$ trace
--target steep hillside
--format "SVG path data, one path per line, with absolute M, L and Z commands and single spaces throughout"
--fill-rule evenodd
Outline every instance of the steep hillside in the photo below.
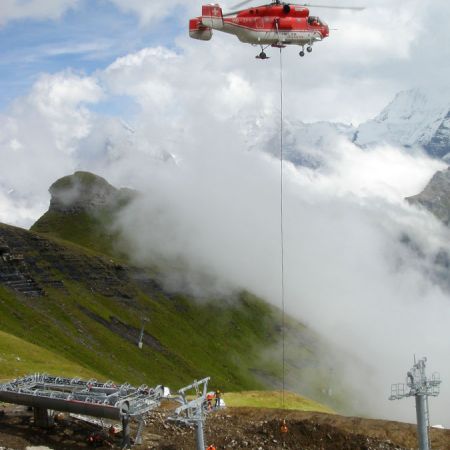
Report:
M 17 363 L 0 364 L 0 380 L 33 371 L 54 371 L 60 365 L 53 355 L 62 360 L 61 373 L 78 376 L 87 374 L 120 382 L 126 381 L 136 384 L 165 384 L 175 388 L 206 375 L 212 376 L 214 385 L 228 391 L 261 389 L 278 385 L 281 361 L 274 355 L 279 354 L 280 312 L 246 292 L 230 300 L 197 301 L 184 295 L 166 293 L 145 269 L 125 265 L 80 246 L 10 226 L 0 224 L 0 331 L 7 334 L 9 339 L 20 339 L 21 346 L 9 347 L 8 360 L 18 357 Z M 295 343 L 288 352 L 291 380 L 310 380 L 313 373 L 315 382 L 309 385 L 307 393 L 319 399 L 326 386 L 329 368 L 322 365 L 319 356 L 323 351 L 319 338 L 296 321 L 289 321 L 288 333 Z M 145 324 L 144 345 L 141 351 L 137 345 L 141 324 Z M 30 345 L 34 345 L 39 358 L 28 358 Z
M 159 269 L 132 266 L 126 254 L 119 254 L 113 244 L 120 236 L 110 227 L 117 213 L 138 193 L 113 187 L 96 175 L 79 171 L 54 183 L 50 189 L 52 196 L 49 211 L 37 221 L 30 232 L 0 224 L 0 330 L 55 354 L 73 364 L 72 374 L 78 375 L 80 367 L 103 378 L 140 384 L 158 383 L 176 387 L 210 374 L 214 384 L 226 391 L 233 391 L 278 388 L 280 384 L 281 364 L 281 312 L 247 292 L 238 293 L 229 298 L 199 300 L 180 293 L 167 292 L 158 281 Z M 332 407 L 343 408 L 344 392 L 329 398 L 330 372 L 338 369 L 340 353 L 299 322 L 287 318 L 287 386 L 320 401 L 331 403 Z M 45 365 L 37 361 L 22 370 L 7 371 L 0 366 L 0 379 L 32 370 L 47 370 Z M 143 349 L 139 350 L 137 345 L 142 324 L 145 328 Z M 332 386 L 340 386 L 340 381 L 335 379 Z
M 14 377 L 37 371 L 48 373 L 57 373 L 63 376 L 72 376 L 77 375 L 86 379 L 98 377 L 98 373 L 83 367 L 70 360 L 64 358 L 55 353 L 4 332 L 0 332 L 0 361 L 2 368 L 0 372 L 0 384 L 2 381 L 2 377 Z
M 257 349 L 277 341 L 276 325 L 273 314 L 268 306 L 247 294 L 242 294 L 234 304 L 223 307 L 218 303 L 198 304 L 180 295 L 168 295 L 143 270 L 119 265 L 109 259 L 70 245 L 64 245 L 24 230 L 0 225 L 3 253 L 0 275 L 0 330 L 53 352 L 106 378 L 137 383 L 148 382 L 162 382 L 178 385 L 206 374 L 212 374 L 217 383 L 231 389 L 249 388 L 262 385 L 254 379 L 251 371 L 257 368 Z M 147 319 L 143 351 L 136 348 L 142 319 Z M 20 284 L 15 283 L 13 275 L 22 277 Z M 23 291 L 23 285 L 30 284 L 30 291 Z M 1 379 L 13 374 L 1 373 Z

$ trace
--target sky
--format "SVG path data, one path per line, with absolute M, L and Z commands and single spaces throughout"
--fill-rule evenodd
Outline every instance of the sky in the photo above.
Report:
M 0 174 L 1 196 L 14 196 L 4 207 L 3 220 L 28 226 L 45 210 L 48 199 L 47 187 L 57 178 L 76 168 L 86 167 L 99 152 L 99 142 L 93 154 L 86 152 L 87 143 L 99 138 L 99 123 L 120 123 L 139 134 L 165 133 L 165 141 L 154 139 L 152 151 L 156 154 L 174 153 L 174 143 L 196 118 L 199 124 L 212 115 L 225 121 L 230 117 L 271 114 L 279 107 L 278 55 L 271 51 L 272 59 L 265 61 L 255 60 L 256 48 L 241 43 L 233 36 L 216 33 L 210 43 L 190 39 L 187 32 L 188 19 L 201 13 L 201 4 L 196 1 L 86 0 L 3 0 L 0 12 L 0 147 L 4 163 Z M 331 37 L 316 46 L 309 58 L 299 59 L 296 48 L 288 48 L 284 53 L 285 116 L 287 120 L 307 121 L 339 121 L 356 125 L 377 115 L 399 91 L 419 86 L 432 86 L 439 90 L 450 77 L 449 31 L 445 21 L 450 12 L 450 4 L 444 0 L 347 0 L 346 5 L 367 7 L 365 11 L 358 12 L 310 8 L 312 13 L 320 15 L 332 28 Z M 128 176 L 117 176 L 115 183 L 133 184 Z M 7 162 L 18 167 L 13 175 L 7 168 Z M 222 6 L 226 12 L 234 5 L 229 2 Z M 40 173 L 30 181 L 30 173 Z
M 255 60 L 258 49 L 240 43 L 235 37 L 216 33 L 210 42 L 190 40 L 187 31 L 188 19 L 201 13 L 201 5 L 198 1 L 126 0 L 1 0 L 0 13 L 0 221 L 28 228 L 48 207 L 50 185 L 60 177 L 86 169 L 105 177 L 111 184 L 139 189 L 144 195 L 124 213 L 116 225 L 124 231 L 136 262 L 182 264 L 183 272 L 174 270 L 164 281 L 167 286 L 201 295 L 222 295 L 245 287 L 276 305 L 280 305 L 279 190 L 280 164 L 275 151 L 263 152 L 257 147 L 278 146 L 279 88 L 279 54 L 272 50 L 268 61 Z M 402 380 L 414 353 L 429 355 L 434 368 L 450 379 L 447 345 L 450 296 L 434 265 L 435 256 L 449 245 L 449 231 L 429 214 L 405 203 L 404 198 L 419 193 L 436 171 L 446 167 L 443 162 L 430 159 L 419 150 L 380 145 L 364 151 L 345 138 L 331 136 L 321 149 L 323 165 L 316 169 L 285 164 L 286 294 L 287 311 L 351 352 L 373 370 L 375 380 L 366 392 L 370 415 L 411 419 L 413 410 L 388 405 L 385 398 L 391 382 Z M 450 76 L 449 2 L 445 0 L 346 0 L 345 4 L 368 7 L 362 13 L 310 8 L 333 28 L 331 36 L 315 46 L 312 54 L 300 60 L 296 47 L 283 50 L 285 123 L 332 121 L 357 125 L 376 116 L 399 91 L 417 88 L 447 89 Z M 360 388 L 363 381 L 349 362 L 350 379 Z M 450 417 L 442 403 L 437 417 L 450 427 Z M 255 134 L 251 124 L 263 124 L 265 133 Z M 411 248 L 401 243 L 406 235 L 416 244 Z M 420 321 L 426 331 L 422 336 L 414 327 Z

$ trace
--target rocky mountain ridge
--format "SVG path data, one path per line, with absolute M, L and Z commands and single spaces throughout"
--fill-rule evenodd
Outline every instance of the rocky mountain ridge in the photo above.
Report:
M 363 123 L 356 127 L 350 124 L 326 122 L 305 123 L 291 118 L 284 121 L 284 140 L 285 158 L 296 165 L 316 168 L 326 161 L 328 153 L 334 149 L 338 139 L 347 140 L 363 148 L 386 144 L 407 148 L 421 148 L 432 157 L 450 161 L 450 93 L 437 93 L 420 89 L 413 89 L 399 92 L 391 102 L 374 118 Z M 279 130 L 278 121 L 274 121 L 273 117 L 259 115 L 242 120 L 240 116 L 236 124 L 246 138 L 249 148 L 262 150 L 275 155 L 279 145 Z
M 71 213 L 85 211 L 95 212 L 103 208 L 115 208 L 128 202 L 138 195 L 137 192 L 130 189 L 124 188 L 117 189 L 110 184 L 103 178 L 97 175 L 88 172 L 78 171 L 72 175 L 63 177 L 52 184 L 49 190 L 51 197 L 49 211 L 55 211 L 64 213 Z
M 78 243 L 88 248 L 110 255 L 119 256 L 118 251 L 115 245 L 121 233 L 113 227 L 118 214 L 140 194 L 136 191 L 126 188 L 117 188 L 108 183 L 105 179 L 92 173 L 79 171 L 71 175 L 61 178 L 52 184 L 49 190 L 51 196 L 49 210 L 35 222 L 31 230 Z
M 445 224 L 450 227 L 450 167 L 446 171 L 439 171 L 436 173 L 422 192 L 414 196 L 406 198 L 412 204 L 419 205 L 431 212 Z

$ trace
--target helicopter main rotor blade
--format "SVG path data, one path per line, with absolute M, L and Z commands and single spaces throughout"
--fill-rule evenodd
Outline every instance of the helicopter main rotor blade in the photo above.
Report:
M 335 9 L 340 10 L 345 10 L 362 11 L 366 9 L 366 7 L 351 6 L 329 5 L 320 5 L 309 3 L 305 3 L 303 4 L 291 4 L 291 6 L 299 6 L 315 8 Z M 240 12 L 239 9 L 252 2 L 256 0 L 245 0 L 237 4 L 232 7 L 233 12 L 228 13 L 225 15 L 232 15 Z M 272 4 L 276 3 L 280 5 L 281 1 L 274 1 Z M 288 4 L 290 3 L 285 3 Z M 266 6 L 268 5 L 263 5 Z
M 238 11 L 233 11 L 225 13 L 223 13 L 223 17 L 228 17 L 236 15 L 242 11 L 243 10 L 236 10 Z
M 344 10 L 348 10 L 361 11 L 367 9 L 364 7 L 347 6 L 327 5 L 319 5 L 307 3 L 300 5 L 301 6 L 316 8 L 336 9 Z
M 245 0 L 231 7 L 231 9 L 235 10 L 240 8 L 245 5 L 255 0 Z
M 251 2 L 256 1 L 254 0 L 247 0 L 235 5 L 231 8 L 233 11 L 223 14 L 224 17 L 233 15 L 237 14 L 242 11 L 244 11 L 244 9 L 239 9 L 243 6 Z M 259 7 L 264 6 L 270 6 L 274 4 L 276 2 L 270 3 L 272 4 L 259 5 Z

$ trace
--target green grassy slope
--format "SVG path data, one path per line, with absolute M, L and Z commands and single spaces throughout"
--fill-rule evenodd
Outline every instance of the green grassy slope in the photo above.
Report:
M 47 350 L 4 332 L 0 332 L 0 382 L 11 378 L 23 376 L 27 374 L 36 372 L 45 373 L 56 373 L 65 376 L 88 378 L 97 378 L 99 374 L 62 357 L 55 353 Z
M 278 409 L 282 408 L 281 391 L 243 391 L 245 392 L 229 393 L 225 393 L 223 397 L 227 406 L 232 407 L 275 408 L 273 409 Z M 332 409 L 315 401 L 291 392 L 284 392 L 284 409 L 290 410 L 311 411 L 327 413 L 335 413 Z
M 0 331 L 11 339 L 15 337 L 27 345 L 36 345 L 43 356 L 40 360 L 28 359 L 26 365 L 12 364 L 0 366 L 0 379 L 16 376 L 24 366 L 31 371 L 49 371 L 53 367 L 63 367 L 67 374 L 92 374 L 100 378 L 136 384 L 164 384 L 176 388 L 206 376 L 212 376 L 212 388 L 218 387 L 224 391 L 249 391 L 279 387 L 281 374 L 280 311 L 249 293 L 243 292 L 235 299 L 228 301 L 213 299 L 200 301 L 184 295 L 167 293 L 154 279 L 150 270 L 128 266 L 126 255 L 119 254 L 113 245 L 120 237 L 110 226 L 118 213 L 136 193 L 115 189 L 104 180 L 86 172 L 80 172 L 57 181 L 51 188 L 53 207 L 36 222 L 31 232 L 0 224 L 0 239 L 24 256 L 24 269 L 30 274 L 47 293 L 44 297 L 33 298 L 24 296 L 0 284 Z M 288 385 L 299 387 L 310 396 L 327 400 L 322 394 L 329 381 L 324 376 L 329 370 L 319 360 L 323 347 L 317 336 L 297 321 L 289 319 L 287 333 L 292 340 L 287 351 Z M 99 199 L 99 191 L 112 195 L 113 201 L 92 209 L 93 199 Z M 138 350 L 137 343 L 143 318 L 147 320 L 143 350 Z M 65 210 L 64 196 L 76 186 L 76 202 Z M 264 404 L 272 401 L 265 397 Z
M 108 230 L 108 224 L 114 223 L 115 212 L 108 209 L 101 209 L 94 215 L 84 211 L 77 211 L 70 215 L 55 211 L 48 211 L 32 226 L 31 231 L 42 233 L 47 236 L 57 238 L 78 244 L 86 248 L 105 254 L 117 256 L 116 250 L 112 244 L 117 241 L 119 235 L 118 231 Z
M 215 384 L 226 390 L 254 389 L 265 387 L 253 373 L 266 373 L 272 378 L 276 378 L 278 369 L 262 367 L 258 357 L 261 351 L 277 343 L 279 336 L 278 313 L 266 304 L 247 293 L 243 293 L 235 302 L 223 304 L 217 301 L 199 302 L 182 295 L 169 295 L 156 285 L 144 286 L 133 280 L 134 269 L 118 266 L 109 259 L 70 244 L 66 245 L 17 228 L 0 225 L 0 237 L 23 252 L 28 271 L 46 292 L 46 296 L 37 298 L 20 295 L 0 284 L 0 330 L 53 353 L 104 378 L 130 382 L 179 386 L 206 375 L 212 376 Z M 144 348 L 139 350 L 136 344 L 143 317 L 148 318 Z M 0 365 L 0 379 L 15 375 L 15 367 Z M 138 273 L 140 281 L 153 282 L 143 271 Z M 29 369 L 38 370 L 40 366 L 30 364 Z

